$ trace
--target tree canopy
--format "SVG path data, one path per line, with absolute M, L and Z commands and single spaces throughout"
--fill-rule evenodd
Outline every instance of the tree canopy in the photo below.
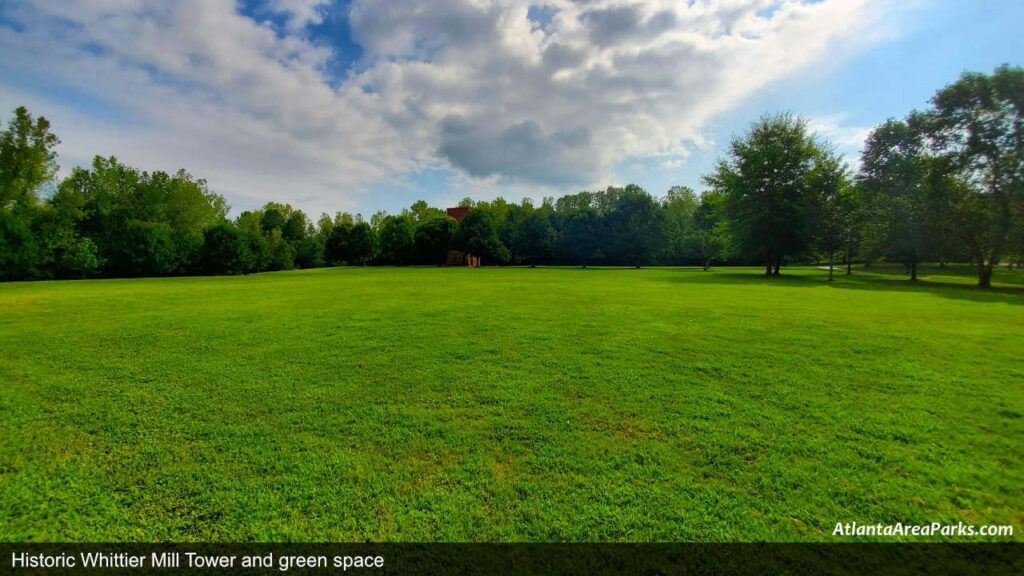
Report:
M 811 133 L 805 119 L 786 113 L 761 117 L 743 136 L 735 138 L 730 144 L 727 156 L 717 163 L 712 173 L 705 177 L 705 183 L 714 190 L 723 194 L 732 236 L 738 251 L 764 263 L 767 275 L 778 275 L 783 260 L 807 252 L 812 235 L 813 192 L 811 178 L 817 163 L 823 158 L 821 145 Z
M 855 174 L 829 142 L 812 133 L 807 120 L 790 113 L 763 116 L 730 142 L 724 155 L 702 179 L 709 189 L 701 193 L 676 185 L 659 197 L 634 184 L 573 193 L 539 202 L 462 199 L 457 205 L 470 209 L 459 223 L 422 199 L 394 215 L 378 209 L 367 221 L 361 214 L 323 214 L 314 220 L 288 204 L 272 202 L 230 218 L 226 200 L 188 172 L 145 172 L 110 157 L 97 156 L 89 167 L 76 167 L 58 181 L 56 147 L 59 141 L 47 120 L 18 107 L 0 131 L 0 280 L 194 274 L 234 274 L 324 266 L 380 264 L 443 264 L 451 251 L 474 254 L 487 264 L 666 265 L 761 264 L 774 277 L 785 263 L 826 261 L 830 271 L 836 261 L 871 263 L 880 259 L 904 263 L 912 280 L 923 260 L 970 261 L 977 265 L 979 286 L 990 287 L 993 267 L 1009 259 L 1024 265 L 1024 69 L 1002 65 L 991 74 L 967 73 L 938 92 L 927 109 L 886 121 L 869 134 Z

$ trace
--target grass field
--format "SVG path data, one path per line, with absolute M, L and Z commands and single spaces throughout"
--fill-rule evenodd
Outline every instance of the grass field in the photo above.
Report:
M 273 273 L 250 276 L 0 284 L 0 540 L 335 540 L 468 541 L 831 540 L 836 522 L 1012 524 L 1015 540 L 1024 540 L 1024 298 L 1011 272 L 993 292 L 859 273 L 826 286 L 826 272 L 811 267 L 766 280 L 757 269 L 566 269 L 353 268 Z
M 978 281 L 977 270 L 975 266 L 970 264 L 948 264 L 941 266 L 936 263 L 925 263 L 918 266 L 919 280 L 928 283 L 956 284 L 961 285 L 976 286 Z M 1024 289 L 1024 270 L 1011 270 L 1004 266 L 997 266 L 993 271 L 993 285 L 997 287 Z M 909 279 L 909 271 L 902 264 L 886 263 L 876 263 L 869 267 L 862 265 L 857 265 L 853 269 L 859 272 L 888 276 L 901 276 Z M 845 273 L 845 267 L 839 267 L 840 273 Z

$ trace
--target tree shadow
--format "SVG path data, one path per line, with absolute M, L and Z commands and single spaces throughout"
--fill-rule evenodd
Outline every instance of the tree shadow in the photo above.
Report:
M 637 270 L 636 266 L 617 266 L 595 265 L 588 265 L 585 269 L 578 265 L 538 265 L 532 269 L 539 270 L 573 270 L 583 272 L 595 272 L 593 273 L 632 271 Z M 520 268 L 529 269 L 529 265 L 506 265 L 502 268 Z M 660 269 L 652 266 L 650 267 L 641 267 L 640 270 L 649 269 Z
M 1024 287 L 997 286 L 987 289 L 982 289 L 972 285 L 924 280 L 912 281 L 908 278 L 889 278 L 868 274 L 858 274 L 849 276 L 843 276 L 841 280 L 833 283 L 834 288 L 876 291 L 924 292 L 947 298 L 985 302 L 999 302 L 1019 305 L 1024 304 Z
M 922 280 L 913 281 L 898 276 L 864 273 L 857 273 L 847 276 L 844 271 L 837 269 L 834 274 L 834 282 L 828 284 L 828 271 L 805 268 L 783 269 L 781 276 L 765 277 L 760 270 L 719 268 L 706 272 L 699 269 L 688 269 L 680 268 L 674 280 L 682 283 L 718 285 L 749 285 L 761 287 L 800 288 L 817 288 L 825 286 L 842 290 L 884 291 L 889 292 L 927 293 L 941 297 L 982 302 L 1024 305 L 1024 287 L 997 286 L 989 289 L 981 289 L 972 285 Z
M 949 263 L 945 265 L 923 264 L 919 265 L 917 271 L 919 279 L 940 284 L 959 284 L 970 287 L 976 286 L 977 278 L 977 268 L 973 265 Z M 854 272 L 898 279 L 909 279 L 910 271 L 902 265 L 890 263 L 875 263 L 872 267 L 856 266 Z M 1009 270 L 1004 267 L 997 267 L 993 272 L 993 282 L 1004 287 L 1019 288 L 1024 288 L 1024 272 L 1017 270 Z

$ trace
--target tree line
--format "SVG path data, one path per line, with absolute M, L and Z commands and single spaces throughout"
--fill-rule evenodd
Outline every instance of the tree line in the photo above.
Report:
M 736 138 L 703 181 L 707 188 L 701 195 L 686 187 L 674 187 L 659 198 L 634 185 L 521 202 L 463 200 L 459 205 L 473 207 L 459 223 L 422 200 L 396 214 L 376 213 L 368 220 L 348 213 L 324 214 L 315 220 L 286 204 L 272 203 L 229 219 L 226 200 L 184 170 L 173 173 L 140 171 L 113 158 L 96 157 L 90 168 L 76 168 L 58 183 L 55 148 L 59 142 L 48 122 L 19 107 L 0 133 L 0 276 L 3 280 L 202 274 L 234 274 L 340 265 L 441 265 L 451 251 L 473 253 L 487 264 L 668 265 L 759 264 L 772 276 L 786 263 L 828 262 L 830 281 L 834 264 L 886 260 L 905 264 L 913 280 L 920 262 L 974 262 L 980 286 L 989 287 L 995 264 L 1024 259 L 1024 68 L 1004 66 L 990 74 L 968 73 L 936 94 L 928 109 L 887 121 L 869 134 L 857 172 L 850 169 L 830 143 L 812 133 L 806 120 L 788 113 L 764 116 Z

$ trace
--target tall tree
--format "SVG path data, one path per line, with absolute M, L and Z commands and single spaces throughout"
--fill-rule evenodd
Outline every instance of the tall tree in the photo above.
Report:
M 375 257 L 378 245 L 378 241 L 376 233 L 367 222 L 358 222 L 352 228 L 349 234 L 349 243 L 348 248 L 349 264 L 356 263 L 364 266 Z
M 859 255 L 863 248 L 865 238 L 871 233 L 871 226 L 867 218 L 868 214 L 862 189 L 856 181 L 851 181 L 839 198 L 838 210 L 842 216 L 841 220 L 843 228 L 841 232 L 843 253 L 846 265 L 846 275 L 851 275 L 853 260 Z
M 60 213 L 56 220 L 73 227 L 75 235 L 89 238 L 96 246 L 105 274 L 124 276 L 179 274 L 200 270 L 199 255 L 204 239 L 204 231 L 226 217 L 227 206 L 222 197 L 209 191 L 204 180 L 194 178 L 183 170 L 173 174 L 162 172 L 143 172 L 119 162 L 116 158 L 95 157 L 91 169 L 76 168 L 59 186 L 48 202 L 49 206 Z M 69 240 L 67 247 L 76 244 Z
M 294 210 L 289 214 L 282 228 L 282 236 L 289 242 L 297 242 L 309 236 L 310 234 L 310 225 L 304 212 L 300 210 Z
M 329 230 L 325 239 L 325 259 L 328 265 L 335 266 L 354 263 L 348 259 L 351 257 L 350 242 L 350 238 L 353 227 L 351 223 L 340 223 L 335 226 L 332 222 L 329 226 L 323 225 L 320 230 L 326 231 Z
M 266 234 L 276 229 L 282 230 L 286 222 L 286 216 L 278 207 L 268 206 L 263 209 L 260 221 L 260 229 Z
M 692 189 L 684 186 L 673 186 L 663 200 L 665 214 L 666 254 L 669 263 L 681 264 L 686 256 L 685 238 L 690 231 L 694 214 L 700 204 L 698 197 Z
M 414 256 L 415 244 L 414 240 L 415 224 L 412 218 L 408 216 L 387 216 L 381 226 L 379 234 L 380 256 L 384 264 L 392 264 L 401 265 L 410 263 Z
M 452 243 L 456 248 L 493 262 L 504 263 L 508 261 L 509 251 L 499 238 L 497 217 L 486 207 L 477 207 L 466 214 L 460 222 Z
M 419 200 L 412 204 L 408 211 L 417 224 L 423 223 L 436 218 L 446 217 L 446 213 L 441 209 L 429 206 L 427 202 L 423 200 Z
M 600 255 L 599 248 L 602 237 L 603 223 L 596 209 L 586 205 L 560 211 L 559 219 L 562 230 L 561 237 L 561 250 L 574 263 L 585 269 L 591 260 Z
M 508 250 L 510 262 L 520 263 L 523 261 L 519 253 L 524 235 L 524 224 L 526 219 L 533 211 L 532 200 L 526 198 L 519 204 L 508 204 L 503 200 L 496 211 L 491 203 L 482 203 L 478 209 L 488 210 L 494 217 L 494 221 L 498 223 L 498 236 L 500 241 Z
M 932 101 L 932 108 L 911 118 L 911 122 L 923 132 L 932 151 L 950 159 L 976 197 L 968 201 L 975 216 L 966 222 L 971 227 L 962 231 L 977 266 L 979 287 L 990 288 L 993 267 L 998 264 L 1009 248 L 1024 219 L 1024 68 L 1003 65 L 990 75 L 979 73 L 966 73 L 956 82 L 939 91 Z
M 240 241 L 247 250 L 248 256 L 244 273 L 256 273 L 266 271 L 272 269 L 274 262 L 274 255 L 272 251 L 272 247 L 268 238 L 257 229 L 247 228 L 242 228 L 240 225 L 239 230 Z
M 819 152 L 814 166 L 808 176 L 808 190 L 811 196 L 812 221 L 811 234 L 816 251 L 827 256 L 829 269 L 828 281 L 832 283 L 835 256 L 845 245 L 849 226 L 848 221 L 851 215 L 846 212 L 852 208 L 849 197 L 852 188 L 848 168 L 839 155 L 833 151 L 823 150 Z
M 872 131 L 865 143 L 859 177 L 860 184 L 871 206 L 871 217 L 882 223 L 885 252 L 887 256 L 903 263 L 910 270 L 911 280 L 917 280 L 917 265 L 935 253 L 936 224 L 932 217 L 930 189 L 926 186 L 929 167 L 921 134 L 902 121 L 892 119 Z
M 805 119 L 785 113 L 761 117 L 744 135 L 733 140 L 726 157 L 717 163 L 712 173 L 704 177 L 705 183 L 724 195 L 733 237 L 742 253 L 766 264 L 766 275 L 778 275 L 782 261 L 787 257 L 803 253 L 809 245 L 810 235 L 808 181 L 819 148 L 808 129 Z
M 50 122 L 44 117 L 34 118 L 25 107 L 19 107 L 14 112 L 14 116 L 5 130 L 0 130 L 0 209 L 10 208 L 13 203 L 26 203 L 35 204 L 39 188 L 54 177 L 58 168 L 56 161 L 56 147 L 59 142 L 57 136 L 50 132 Z
M 204 235 L 204 240 L 202 252 L 202 259 L 204 271 L 209 274 L 244 274 L 250 270 L 252 257 L 236 226 L 229 222 L 223 221 L 205 230 Z
M 371 228 L 376 232 L 379 232 L 385 220 L 389 216 L 385 210 L 379 210 L 371 216 L 370 223 Z
M 700 263 L 704 271 L 709 270 L 714 261 L 720 258 L 725 247 L 726 241 L 725 224 L 722 212 L 724 199 L 721 194 L 713 192 L 706 192 L 702 195 L 700 203 L 693 213 L 691 223 L 686 232 L 683 241 L 683 255 L 686 259 L 695 260 Z
M 427 220 L 419 224 L 414 235 L 414 241 L 417 258 L 423 263 L 443 265 L 451 248 L 453 237 L 459 224 L 452 218 L 445 216 Z
M 626 262 L 639 268 L 663 248 L 665 239 L 664 230 L 665 213 L 662 205 L 637 185 L 630 184 L 618 194 L 612 209 L 606 216 L 607 229 L 616 246 L 616 250 L 621 261 Z
M 53 179 L 57 169 L 55 148 L 59 141 L 50 131 L 50 123 L 43 117 L 35 118 L 23 107 L 18 107 L 6 129 L 0 130 L 0 279 L 12 280 L 47 276 L 46 267 L 52 256 L 47 253 L 48 239 L 39 237 L 43 231 L 39 229 L 39 193 L 42 186 Z
M 521 225 L 521 232 L 518 238 L 517 257 L 520 261 L 534 267 L 537 263 L 542 262 L 550 256 L 555 248 L 556 236 L 549 213 L 545 210 L 534 210 L 526 216 Z

